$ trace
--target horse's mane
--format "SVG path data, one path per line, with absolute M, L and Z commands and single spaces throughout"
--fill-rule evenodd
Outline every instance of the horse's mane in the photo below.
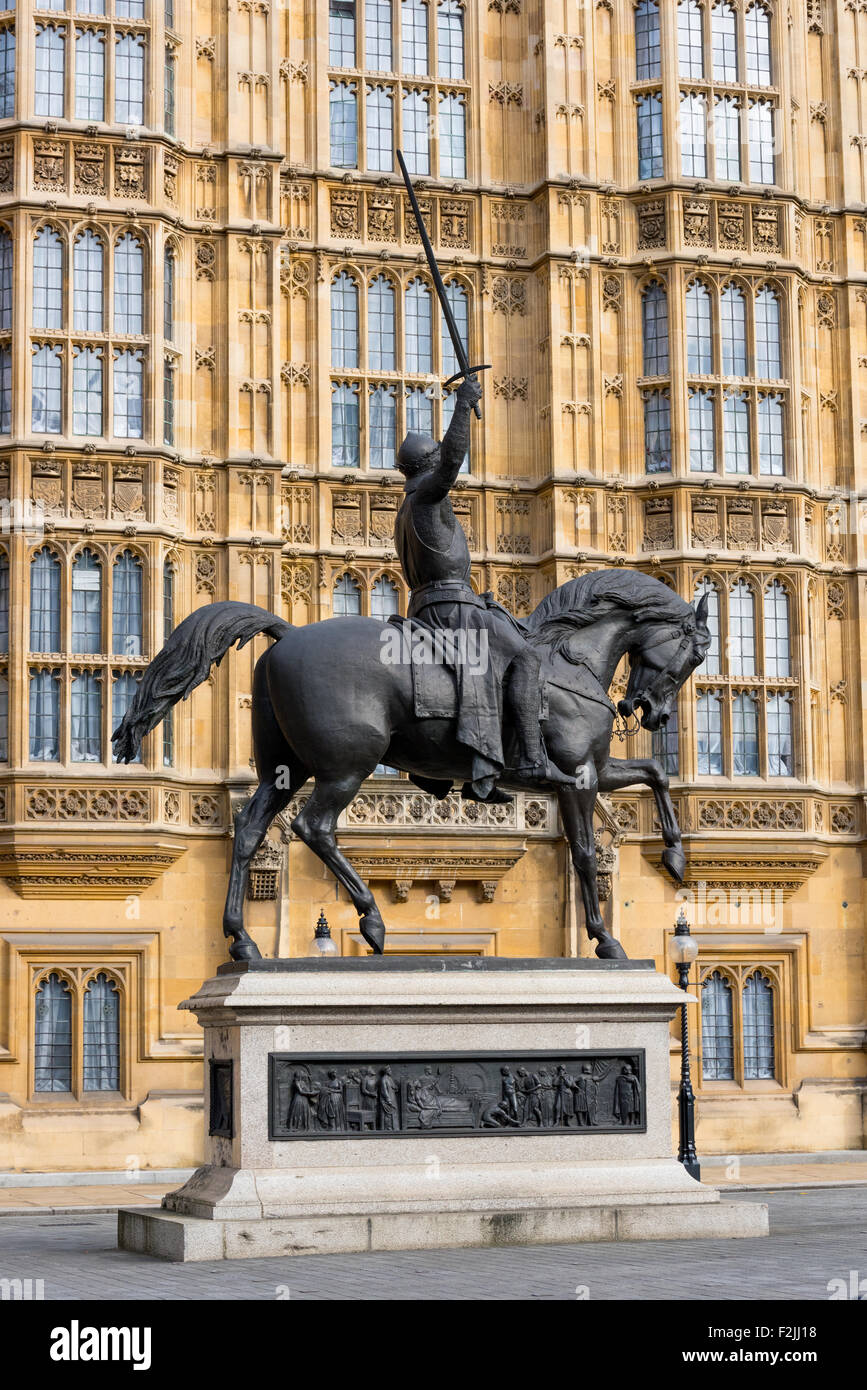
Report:
M 637 570 L 598 570 L 566 582 L 543 599 L 523 623 L 531 638 L 543 642 L 557 639 L 573 629 L 586 627 L 614 611 L 626 608 L 632 610 L 640 621 L 681 621 L 694 611 L 689 604 L 662 582 Z

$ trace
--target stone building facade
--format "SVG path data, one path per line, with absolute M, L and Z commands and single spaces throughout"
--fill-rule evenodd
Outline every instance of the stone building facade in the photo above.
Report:
M 130 768 L 111 763 L 110 732 L 167 630 L 214 598 L 252 601 L 303 624 L 343 612 L 384 615 L 406 604 L 391 535 L 401 487 L 392 456 L 404 429 L 447 427 L 453 362 L 393 154 L 403 146 L 471 361 L 491 364 L 457 499 L 478 585 L 523 616 L 556 584 L 605 564 L 638 566 L 690 597 L 708 589 L 717 642 L 681 695 L 677 723 L 661 741 L 688 852 L 688 911 L 697 935 L 699 1147 L 706 1152 L 864 1146 L 865 1062 L 863 538 L 867 412 L 867 15 L 861 3 L 766 0 L 474 0 L 5 0 L 0 28 L 0 1167 L 77 1169 L 192 1164 L 200 1133 L 201 1040 L 177 1006 L 225 955 L 219 922 L 234 811 L 253 790 L 249 729 L 252 668 L 263 642 L 228 657 Z M 392 950 L 554 956 L 587 951 L 553 801 L 529 794 L 504 807 L 433 801 L 384 768 L 347 811 L 341 841 L 387 902 Z M 679 902 L 663 873 L 652 799 L 636 789 L 600 804 L 598 835 L 606 915 L 630 953 L 663 963 Z M 264 954 L 304 954 L 322 908 L 344 953 L 361 952 L 354 911 L 320 863 L 290 835 L 291 807 L 255 861 L 247 920 Z M 621 730 L 623 756 L 649 756 L 651 737 Z

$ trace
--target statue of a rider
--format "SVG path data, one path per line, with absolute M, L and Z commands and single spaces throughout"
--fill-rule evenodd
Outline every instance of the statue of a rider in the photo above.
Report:
M 471 784 L 464 787 L 464 795 L 491 802 L 510 799 L 495 788 L 508 763 L 509 779 L 536 786 L 575 785 L 575 779 L 560 771 L 547 756 L 540 728 L 543 688 L 540 664 L 521 627 L 490 594 L 477 595 L 470 584 L 471 561 L 466 536 L 456 516 L 449 496 L 469 446 L 470 413 L 482 395 L 478 379 L 469 375 L 457 389 L 453 417 L 442 442 L 419 433 L 409 433 L 398 451 L 397 464 L 406 479 L 404 499 L 396 518 L 395 545 L 411 594 L 407 616 L 435 630 L 482 630 L 486 635 L 484 650 L 488 659 L 472 665 L 456 661 L 458 700 L 457 738 L 474 752 Z M 503 746 L 503 725 L 514 736 L 514 751 Z

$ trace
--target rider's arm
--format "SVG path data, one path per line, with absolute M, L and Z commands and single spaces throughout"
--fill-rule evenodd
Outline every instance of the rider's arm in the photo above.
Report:
M 456 403 L 451 423 L 441 443 L 439 466 L 419 483 L 418 493 L 429 501 L 441 501 L 448 495 L 458 476 L 470 442 L 470 412 L 481 396 L 481 388 L 476 378 L 466 378 L 456 391 Z

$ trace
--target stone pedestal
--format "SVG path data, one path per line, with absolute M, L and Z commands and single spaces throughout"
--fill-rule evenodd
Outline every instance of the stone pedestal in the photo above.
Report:
M 271 960 L 226 965 L 181 1007 L 193 1009 L 205 1032 L 206 1164 L 157 1211 L 120 1211 L 119 1246 L 175 1261 L 326 1252 L 646 1238 L 753 1236 L 767 1234 L 767 1207 L 721 1200 L 718 1192 L 691 1179 L 672 1154 L 669 1025 L 684 996 L 651 962 L 388 957 L 327 960 Z

